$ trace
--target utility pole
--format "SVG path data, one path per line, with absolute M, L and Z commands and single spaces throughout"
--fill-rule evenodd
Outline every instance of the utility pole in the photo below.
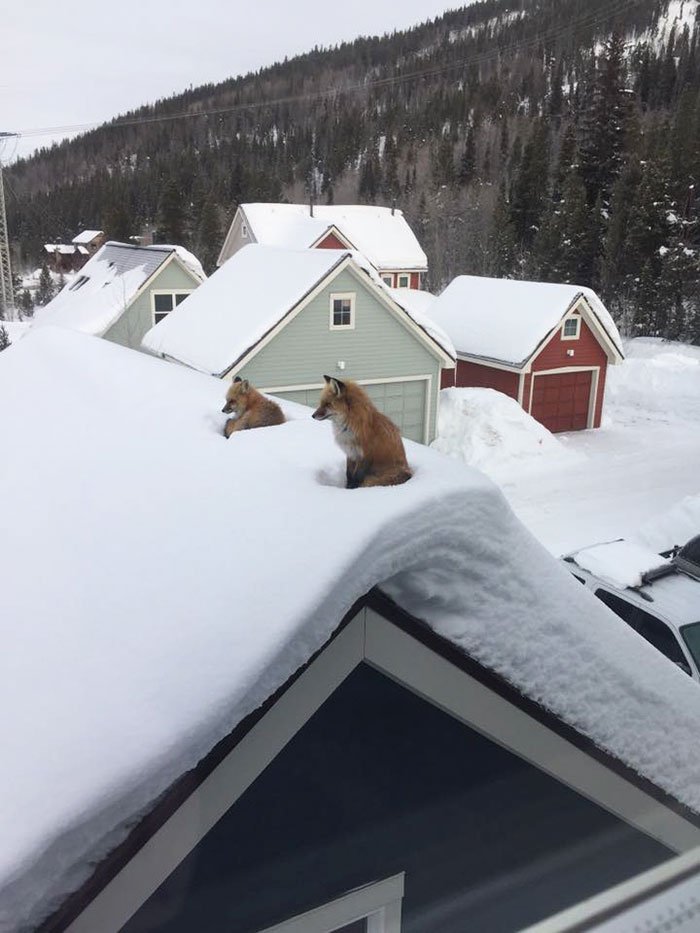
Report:
M 6 215 L 2 167 L 2 160 L 0 157 L 0 319 L 15 320 L 14 291 L 11 264 L 8 232 Z M 0 131 L 0 142 L 6 139 L 15 137 L 19 134 Z

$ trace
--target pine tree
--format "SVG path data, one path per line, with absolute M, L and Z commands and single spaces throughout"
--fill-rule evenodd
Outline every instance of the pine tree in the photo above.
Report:
M 491 230 L 487 240 L 486 261 L 486 274 L 496 277 L 512 277 L 516 268 L 515 251 L 515 234 L 510 216 L 510 207 L 507 201 L 504 184 L 500 186 L 493 215 Z
M 468 185 L 474 180 L 476 172 L 476 158 L 475 131 L 473 126 L 470 126 L 468 130 L 463 151 L 461 158 L 457 179 L 460 185 L 464 186 Z
M 47 265 L 45 263 L 42 267 L 39 279 L 39 285 L 36 297 L 36 304 L 42 308 L 52 300 L 56 293 L 53 281 Z
M 7 331 L 5 327 L 0 323 L 0 351 L 4 350 L 10 346 L 11 342 Z
M 185 231 L 186 214 L 183 205 L 183 196 L 174 179 L 170 178 L 163 187 L 159 205 L 157 235 L 158 242 L 176 245 L 182 245 L 186 242 Z
M 221 247 L 221 224 L 218 210 L 212 194 L 205 199 L 202 207 L 197 228 L 195 246 L 197 255 L 205 271 L 209 275 L 215 271 L 218 257 Z
M 510 208 L 510 214 L 517 242 L 526 248 L 530 247 L 535 238 L 540 220 L 545 208 L 547 195 L 546 182 L 549 172 L 549 136 L 547 124 L 541 119 L 536 125 L 530 138 L 524 149 L 517 177 L 514 182 Z
M 589 204 L 593 205 L 600 194 L 606 201 L 622 168 L 626 146 L 630 111 L 630 98 L 626 86 L 625 44 L 621 35 L 613 33 L 606 43 L 604 53 L 582 114 L 579 148 L 580 152 L 580 172 L 585 185 Z

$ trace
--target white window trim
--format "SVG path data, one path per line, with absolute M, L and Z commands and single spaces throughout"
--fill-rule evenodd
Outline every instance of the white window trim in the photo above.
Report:
M 155 296 L 160 295 L 169 295 L 173 296 L 173 306 L 171 310 L 175 310 L 177 306 L 174 299 L 176 295 L 184 294 L 189 295 L 195 290 L 191 288 L 181 288 L 177 289 L 155 289 L 151 290 L 151 296 L 150 301 L 153 326 L 155 326 L 156 322 Z
M 581 316 L 576 314 L 570 314 L 563 320 L 561 327 L 561 340 L 566 341 L 579 340 L 581 331 Z M 566 335 L 565 332 L 566 323 L 572 320 L 576 322 L 577 326 L 575 335 Z
M 343 293 L 331 293 L 329 303 L 329 326 L 330 330 L 346 331 L 355 329 L 355 316 L 356 292 L 345 292 Z M 337 300 L 350 300 L 350 324 L 346 325 L 334 325 L 334 302 Z
M 404 872 L 387 879 L 361 887 L 327 904 L 266 929 L 261 933 L 333 933 L 356 921 L 367 919 L 368 933 L 401 933 L 401 907 L 404 890 Z
M 382 273 L 381 276 L 382 282 L 389 287 L 394 288 L 394 273 Z
M 396 288 L 411 288 L 411 283 L 410 274 L 406 273 L 402 273 L 397 275 L 396 279 L 397 283 Z M 404 285 L 401 284 L 401 280 L 405 278 L 407 283 Z

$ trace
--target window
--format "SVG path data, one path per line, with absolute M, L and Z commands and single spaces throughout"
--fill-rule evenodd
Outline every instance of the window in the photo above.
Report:
M 389 287 L 393 287 L 394 282 L 394 278 L 393 274 L 386 274 L 381 276 L 383 282 Z
M 329 903 L 266 929 L 263 933 L 401 933 L 401 907 L 404 891 L 404 873 L 354 890 Z
M 562 330 L 562 339 L 567 340 L 579 339 L 580 329 L 580 316 L 573 316 L 565 319 Z
M 241 232 L 242 238 L 248 238 L 248 228 L 246 224 L 242 224 Z
M 355 293 L 344 293 L 330 295 L 330 329 L 351 329 L 355 327 L 354 319 Z
M 152 306 L 153 310 L 154 324 L 158 323 L 179 304 L 186 299 L 191 292 L 187 291 L 183 292 L 174 291 L 170 292 L 156 292 L 152 293 Z
M 597 589 L 595 595 L 606 605 L 647 641 L 688 674 L 691 674 L 690 667 L 677 639 L 668 627 L 660 620 L 633 604 L 603 589 Z
M 700 666 L 700 622 L 696 622 L 685 626 L 681 630 L 682 636 L 687 646 L 697 665 Z
M 70 286 L 70 290 L 78 291 L 82 286 L 88 282 L 89 278 L 88 276 L 80 275 Z
M 410 288 L 410 276 L 406 274 L 407 275 L 398 275 L 398 288 Z

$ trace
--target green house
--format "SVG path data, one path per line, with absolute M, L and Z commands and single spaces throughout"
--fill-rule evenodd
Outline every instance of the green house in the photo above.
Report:
M 166 316 L 198 287 L 206 277 L 197 259 L 181 247 L 160 245 L 144 247 L 110 241 L 103 246 L 64 287 L 54 299 L 36 314 L 34 326 L 52 325 L 61 326 L 91 334 L 137 350 L 146 332 Z
M 372 267 L 358 254 L 340 250 L 288 250 L 254 244 L 240 250 L 203 284 L 194 296 L 146 334 L 142 346 L 154 353 L 224 379 L 245 377 L 262 391 L 302 404 L 316 406 L 325 373 L 355 380 L 364 387 L 377 406 L 397 424 L 405 438 L 428 444 L 435 436 L 441 370 L 455 367 L 450 341 L 417 311 L 400 303 L 388 290 Z

